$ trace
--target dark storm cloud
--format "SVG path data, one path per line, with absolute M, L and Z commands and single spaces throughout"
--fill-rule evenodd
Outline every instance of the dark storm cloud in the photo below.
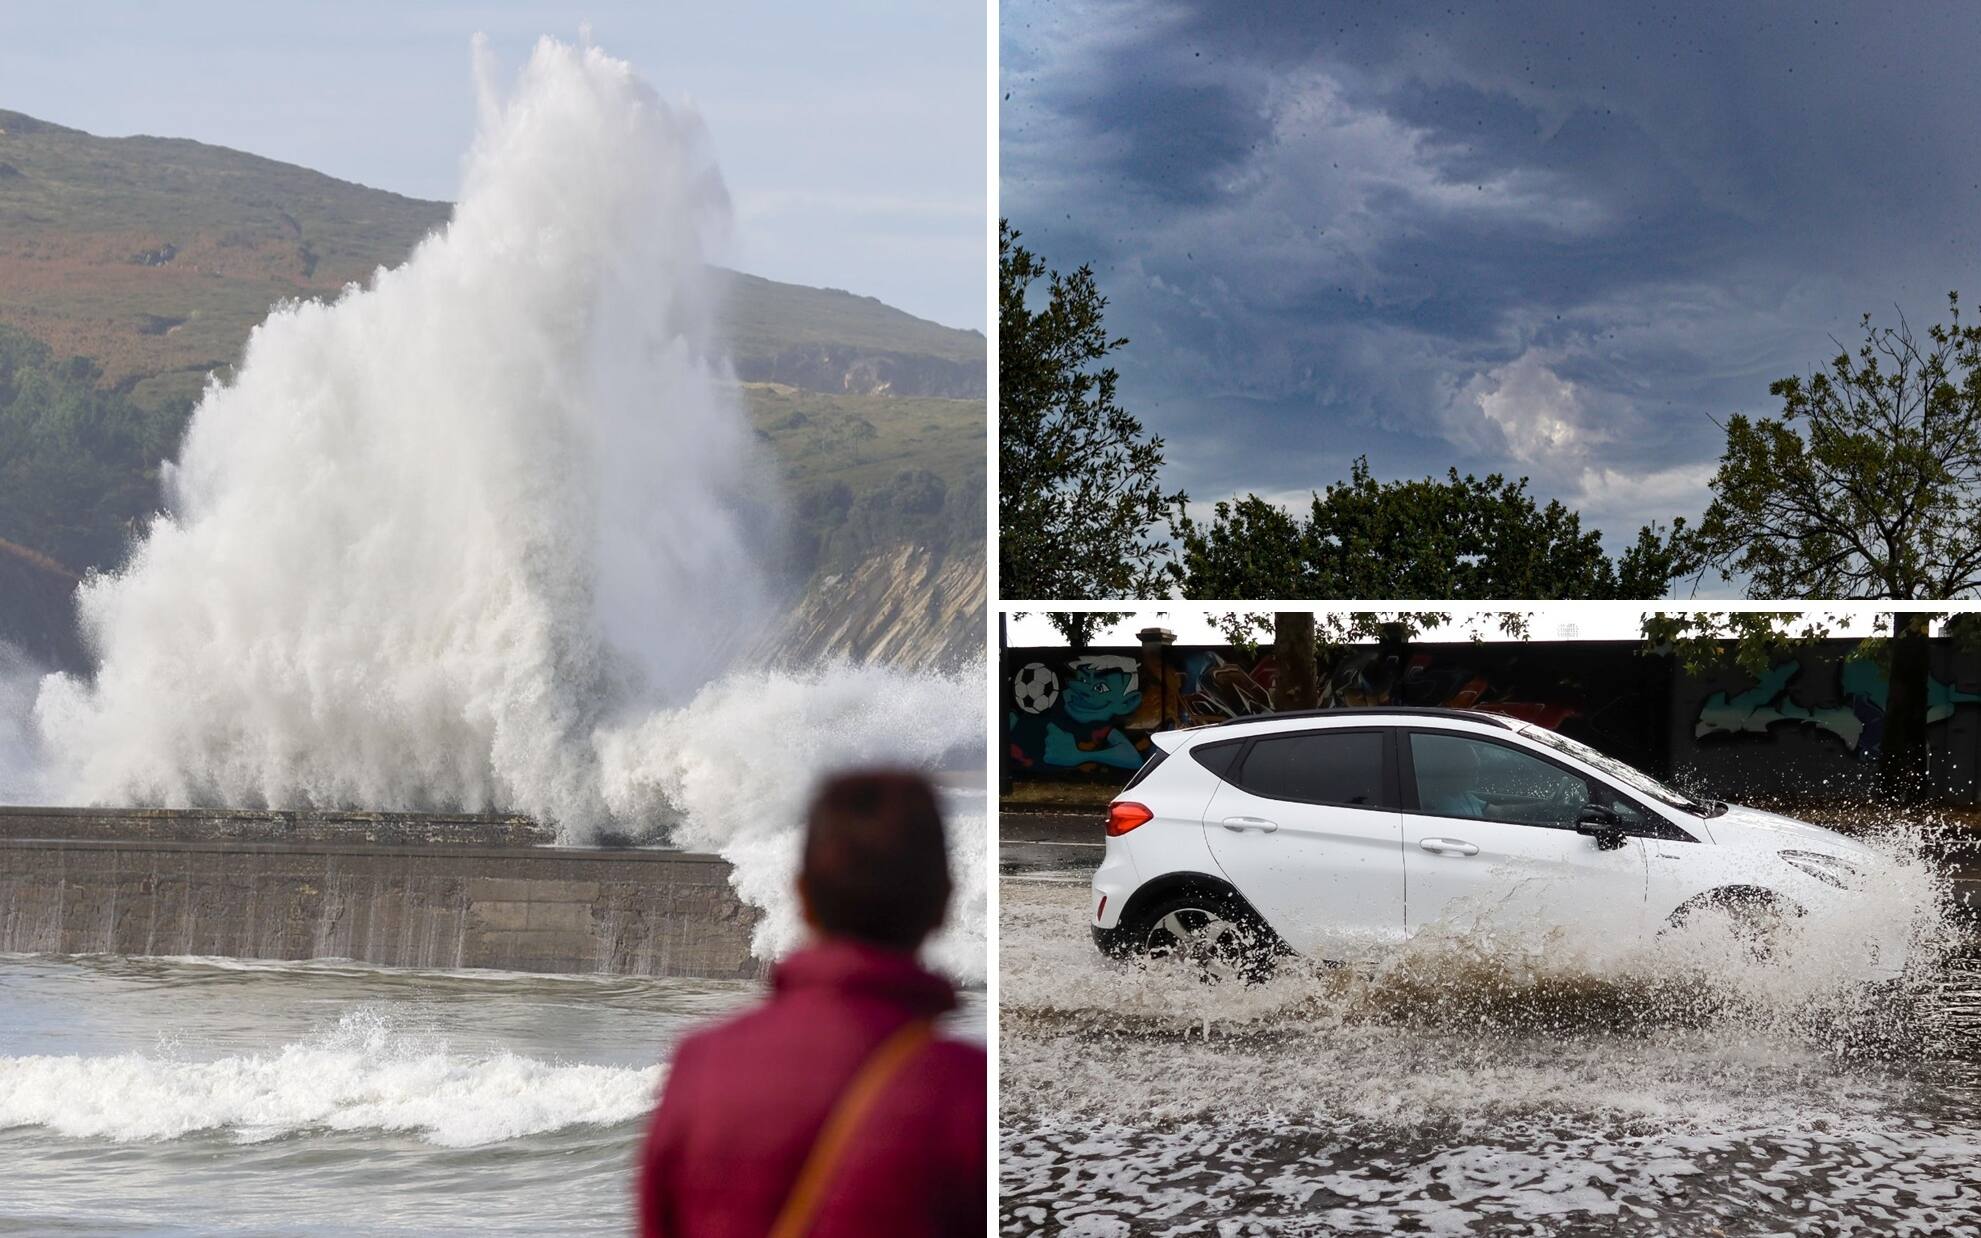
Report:
M 1974 218 L 1981 191 L 1972 49 L 1981 45 L 1981 9 L 1797 4 L 1636 6 L 1627 13 L 1576 3 L 1422 6 L 1007 2 L 1003 7 L 1002 211 L 1055 266 L 1092 262 L 1113 305 L 1109 322 L 1135 341 L 1120 360 L 1126 397 L 1171 444 L 1171 481 L 1206 499 L 1245 490 L 1288 496 L 1342 477 L 1357 453 L 1388 477 L 1459 467 L 1531 474 L 1539 491 L 1577 503 L 1619 541 L 1642 519 L 1697 511 L 1721 441 L 1710 417 L 1769 410 L 1767 382 L 1823 360 L 1864 311 L 1933 321 L 1952 287 L 1981 296 Z
M 1268 127 L 1257 103 L 1223 83 L 1183 83 L 1145 75 L 1121 78 L 1109 101 L 1116 110 L 1104 130 L 1097 164 L 1156 199 L 1178 203 L 1202 202 L 1216 195 L 1223 176 L 1254 154 Z

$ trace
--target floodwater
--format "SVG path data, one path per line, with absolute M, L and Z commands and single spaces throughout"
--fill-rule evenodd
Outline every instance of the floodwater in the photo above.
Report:
M 748 1003 L 761 989 L 756 983 L 381 969 L 342 964 L 0 955 L 0 1233 L 91 1235 L 289 1234 L 622 1233 L 629 1227 L 632 1162 L 667 1054 L 685 1032 Z M 982 1040 L 986 1016 L 981 992 L 967 993 L 950 1031 Z
M 1001 884 L 1001 1216 L 1004 1233 L 1089 1235 L 1418 1234 L 1560 1235 L 1981 1234 L 1981 950 L 1949 919 L 1937 961 L 1901 984 L 1872 990 L 1824 984 L 1822 961 L 1737 975 L 1593 975 L 1537 965 L 1532 955 L 1483 955 L 1461 939 L 1419 945 L 1372 969 L 1284 967 L 1265 985 L 1205 985 L 1181 970 L 1104 962 L 1087 933 L 1088 872 L 1007 872 Z

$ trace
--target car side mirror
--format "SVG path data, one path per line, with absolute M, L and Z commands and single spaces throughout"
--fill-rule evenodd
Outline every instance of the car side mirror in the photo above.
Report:
M 1622 828 L 1621 818 L 1612 810 L 1599 804 L 1590 803 L 1584 806 L 1578 815 L 1575 827 L 1578 833 L 1594 838 L 1598 850 L 1612 850 L 1624 847 L 1627 840 Z

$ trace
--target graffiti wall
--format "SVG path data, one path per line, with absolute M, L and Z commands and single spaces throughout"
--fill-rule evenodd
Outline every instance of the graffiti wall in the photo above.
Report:
M 1076 653 L 1063 648 L 1007 649 L 1003 667 L 1007 774 L 1016 777 L 1081 778 L 1119 781 L 1145 760 L 1153 731 L 1268 713 L 1275 670 L 1270 650 L 1152 645 L 1144 649 L 1098 648 Z M 1320 668 L 1322 706 L 1410 705 L 1485 709 L 1540 723 L 1645 764 L 1664 764 L 1664 734 L 1653 706 L 1668 697 L 1664 663 L 1637 655 L 1635 644 L 1584 643 L 1530 644 L 1468 642 L 1387 647 L 1352 646 Z
M 1678 778 L 1697 780 L 1721 797 L 1807 793 L 1810 789 L 1856 794 L 1872 786 L 1882 748 L 1888 683 L 1884 667 L 1878 659 L 1856 657 L 1851 642 L 1825 642 L 1782 659 L 1757 676 L 1734 671 L 1681 684 L 1671 712 Z M 1977 758 L 1981 754 L 1981 658 L 1948 642 L 1935 642 L 1928 691 L 1928 776 L 1934 792 L 1943 799 L 1975 801 Z
M 1477 642 L 1350 647 L 1319 668 L 1323 706 L 1409 705 L 1484 709 L 1548 726 L 1653 772 L 1719 798 L 1773 798 L 1817 793 L 1856 794 L 1871 788 L 1880 752 L 1887 687 L 1881 662 L 1853 657 L 1854 644 L 1837 640 L 1800 649 L 1756 677 L 1733 669 L 1696 679 L 1677 673 L 1669 659 L 1644 654 L 1639 642 Z M 1152 732 L 1268 713 L 1275 670 L 1270 650 L 1152 645 L 1141 647 L 1008 649 L 1003 660 L 1005 772 L 1011 779 L 1070 779 L 1120 783 L 1147 758 Z M 1929 722 L 1929 777 L 1938 796 L 1966 802 L 1981 802 L 1981 653 L 1935 641 Z

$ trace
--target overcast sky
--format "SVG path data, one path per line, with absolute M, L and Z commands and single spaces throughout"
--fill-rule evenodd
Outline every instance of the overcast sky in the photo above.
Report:
M 1133 341 L 1118 357 L 1124 402 L 1169 441 L 1167 483 L 1206 501 L 1248 491 L 1302 503 L 1366 452 L 1378 478 L 1502 469 L 1579 508 L 1616 549 L 1643 520 L 1699 513 L 1723 438 L 1711 419 L 1772 412 L 1768 382 L 1827 360 L 1865 312 L 1936 322 L 1951 288 L 1981 300 L 1981 74 L 1981 5 L 1801 3 L 1216 4 L 1145 0 L 1004 0 L 1001 39 L 1001 211 L 1053 267 L 1091 263 L 1111 304 L 1108 325 Z
M 599 46 L 627 61 L 667 99 L 693 99 L 713 131 L 739 218 L 737 266 L 768 277 L 858 291 L 950 326 L 985 328 L 986 22 L 982 6 L 901 0 L 713 4 L 597 2 L 582 5 L 462 2 L 234 3 L 6 4 L 0 31 L 0 106 L 103 135 L 151 134 L 192 138 L 308 166 L 335 176 L 418 197 L 451 200 L 475 119 L 469 38 L 482 31 L 512 73 L 542 33 L 573 40 L 587 19 Z

